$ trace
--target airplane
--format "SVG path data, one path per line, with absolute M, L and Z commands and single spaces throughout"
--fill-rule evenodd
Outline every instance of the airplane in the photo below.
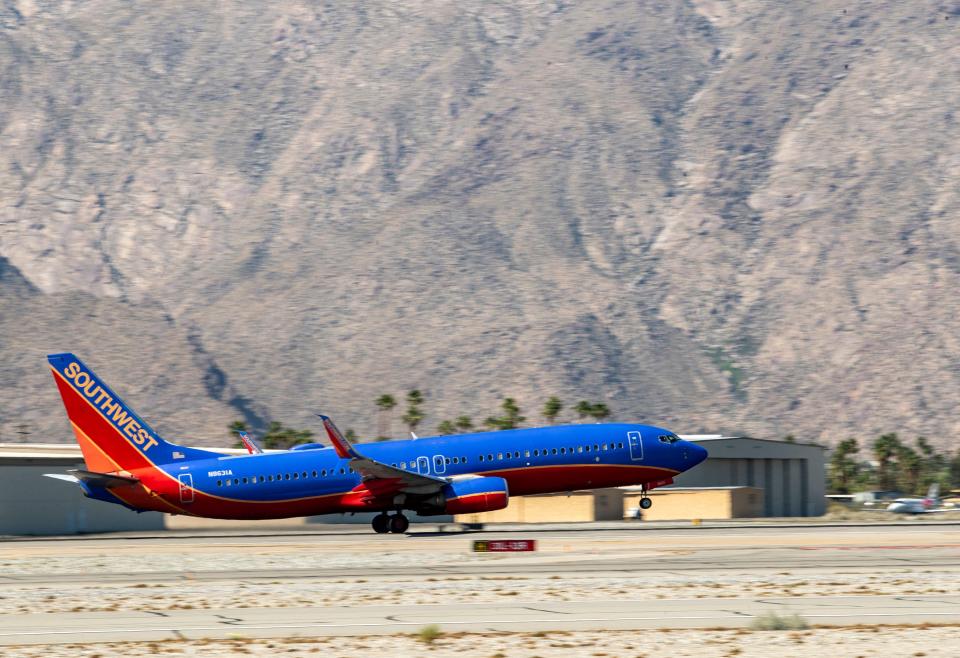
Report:
M 706 460 L 708 451 L 666 429 L 642 424 L 601 424 L 556 426 L 357 444 L 347 440 L 328 416 L 319 416 L 332 446 L 316 443 L 299 445 L 283 452 L 259 452 L 252 442 L 246 454 L 233 455 L 174 444 L 163 439 L 84 363 L 72 353 L 49 354 L 49 364 L 87 468 L 45 475 L 77 484 L 88 498 L 122 505 L 137 512 L 150 511 L 224 519 L 270 519 L 352 512 L 376 512 L 371 524 L 376 533 L 405 533 L 410 525 L 405 510 L 421 516 L 466 514 L 506 508 L 510 497 L 629 485 L 642 485 L 641 508 L 650 508 L 649 490 L 672 483 L 674 476 Z
M 960 511 L 956 508 L 942 507 L 940 503 L 939 490 L 940 488 L 938 483 L 932 483 L 929 488 L 926 498 L 902 498 L 894 500 L 886 509 L 887 512 L 902 514 L 917 514 L 938 513 Z

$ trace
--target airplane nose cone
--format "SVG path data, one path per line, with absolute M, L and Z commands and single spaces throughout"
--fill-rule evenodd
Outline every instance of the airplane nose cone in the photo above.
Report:
M 688 442 L 686 447 L 688 456 L 687 468 L 691 468 L 703 462 L 708 456 L 708 450 L 697 444 Z

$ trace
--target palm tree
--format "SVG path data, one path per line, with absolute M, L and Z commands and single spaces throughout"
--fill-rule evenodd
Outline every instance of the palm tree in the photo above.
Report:
M 231 437 L 237 437 L 240 432 L 245 432 L 249 431 L 248 425 L 245 421 L 239 420 L 234 420 L 228 427 L 228 431 Z M 233 446 L 235 448 L 242 448 L 245 446 L 238 437 Z
M 880 489 L 891 490 L 896 486 L 895 479 L 891 470 L 891 462 L 901 446 L 901 443 L 896 433 L 889 433 L 880 436 L 874 442 L 873 447 L 873 451 L 875 458 L 878 463 L 878 485 Z
M 385 393 L 376 398 L 375 403 L 379 409 L 378 436 L 389 436 L 390 423 L 389 412 L 397 406 L 397 402 L 393 395 Z
M 456 433 L 456 427 L 453 421 L 447 420 L 443 420 L 438 426 L 437 430 L 440 435 L 451 435 Z
M 859 466 L 853 456 L 860 450 L 855 438 L 850 438 L 840 441 L 832 453 L 830 460 L 830 485 L 832 490 L 841 494 L 848 494 L 859 471 Z
M 598 422 L 609 417 L 611 413 L 609 407 L 604 403 L 597 403 L 592 406 L 590 415 Z
M 264 448 L 275 449 L 287 449 L 295 445 L 307 443 L 313 435 L 312 431 L 307 429 L 299 430 L 283 426 L 283 424 L 277 421 L 272 421 L 269 425 L 262 439 Z
M 249 431 L 248 425 L 245 421 L 239 420 L 235 420 L 228 426 L 228 430 L 231 436 L 232 436 L 240 432 L 245 432 Z
M 493 429 L 502 430 L 515 429 L 527 419 L 520 415 L 520 409 L 515 400 L 510 397 L 506 397 L 503 401 L 501 405 L 504 415 L 497 417 L 488 417 L 484 423 Z
M 582 400 L 575 405 L 574 410 L 578 415 L 579 419 L 583 419 L 591 415 L 591 413 L 593 406 L 591 403 L 585 400 Z
M 920 455 L 910 447 L 905 445 L 900 445 L 897 450 L 897 469 L 899 473 L 898 481 L 902 490 L 911 495 L 920 493 L 919 489 L 919 485 L 923 469 L 923 461 Z
M 544 405 L 542 414 L 549 424 L 553 424 L 563 407 L 562 401 L 557 396 L 551 396 Z
M 416 428 L 425 417 L 420 407 L 424 400 L 423 394 L 417 389 L 410 390 L 406 397 L 408 408 L 402 419 L 408 426 L 410 432 L 413 433 Z

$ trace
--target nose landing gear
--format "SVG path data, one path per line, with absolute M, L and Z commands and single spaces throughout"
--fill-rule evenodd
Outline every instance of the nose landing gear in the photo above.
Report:
M 371 524 L 374 531 L 379 534 L 391 533 L 398 534 L 402 534 L 406 532 L 409 527 L 409 520 L 402 513 L 398 512 L 391 516 L 383 512 L 373 518 Z
M 648 490 L 646 485 L 643 485 L 641 489 L 641 498 L 639 504 L 640 508 L 644 510 L 649 509 L 652 505 L 652 501 L 647 495 Z

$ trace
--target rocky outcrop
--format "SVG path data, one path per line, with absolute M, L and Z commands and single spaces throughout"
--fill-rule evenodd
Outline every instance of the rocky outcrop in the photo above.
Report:
M 618 418 L 659 422 L 679 431 L 723 431 L 824 440 L 895 430 L 949 444 L 959 421 L 951 403 L 960 395 L 957 331 L 958 223 L 958 6 L 943 2 L 779 3 L 756 2 L 598 3 L 279 3 L 252 8 L 164 4 L 138 5 L 98 0 L 82 4 L 6 3 L 0 14 L 0 370 L 8 394 L 0 399 L 0 440 L 70 440 L 42 355 L 61 349 L 75 350 L 162 432 L 209 444 L 228 441 L 224 428 L 233 418 L 311 427 L 319 409 L 365 435 L 376 431 L 374 397 L 418 386 L 428 394 L 426 430 L 453 415 L 490 416 L 502 396 L 516 397 L 532 422 L 545 397 L 605 400 Z

